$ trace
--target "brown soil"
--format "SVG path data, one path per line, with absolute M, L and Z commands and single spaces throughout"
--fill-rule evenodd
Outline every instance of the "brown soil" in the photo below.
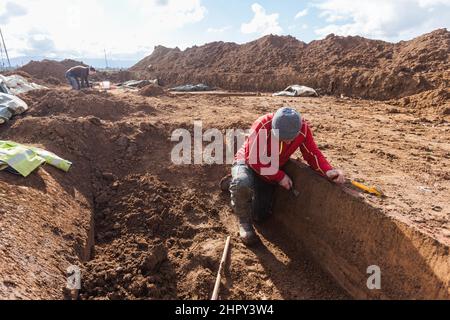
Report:
M 92 78 L 93 81 L 110 81 L 114 83 L 120 83 L 132 80 L 135 78 L 133 73 L 129 71 L 125 70 L 120 70 L 122 71 L 107 71 L 109 72 L 102 71 L 98 71 Z
M 229 197 L 221 193 L 216 183 L 229 171 L 225 166 L 172 166 L 169 158 L 172 144 L 167 141 L 172 131 L 179 126 L 190 129 L 192 118 L 187 119 L 185 110 L 180 118 L 171 116 L 179 109 L 173 103 L 173 97 L 145 98 L 124 93 L 110 94 L 104 93 L 40 90 L 21 96 L 30 104 L 30 111 L 2 128 L 0 138 L 39 145 L 72 161 L 75 165 L 67 175 L 47 165 L 25 179 L 1 172 L 0 193 L 9 205 L 2 207 L 0 222 L 1 234 L 0 248 L 3 258 L 0 264 L 0 297 L 32 299 L 62 298 L 67 266 L 85 262 L 82 269 L 83 287 L 80 298 L 85 299 L 142 299 L 209 298 L 226 236 L 233 235 L 233 251 L 229 270 L 224 281 L 221 297 L 228 299 L 314 299 L 347 298 L 346 294 L 304 253 L 279 236 L 278 243 L 262 238 L 262 245 L 251 250 L 237 241 L 235 222 L 229 207 Z M 95 221 L 95 239 L 91 234 L 93 227 L 92 215 Z M 214 111 L 203 101 L 207 114 Z M 191 107 L 197 106 L 193 99 L 187 99 Z M 215 117 L 217 121 L 223 126 L 222 117 Z M 90 249 L 95 240 L 95 250 Z
M 25 71 L 15 70 L 16 71 L 2 72 L 2 74 L 6 76 L 17 75 L 21 76 L 27 79 L 32 80 L 32 76 L 26 72 Z
M 27 64 L 19 69 L 19 71 L 23 71 L 27 73 L 36 79 L 44 80 L 51 77 L 58 79 L 61 81 L 65 82 L 65 72 L 69 69 L 75 66 L 80 65 L 85 65 L 81 62 L 68 59 L 61 61 L 46 60 L 40 61 L 32 61 Z
M 59 85 L 62 83 L 66 83 L 65 75 L 66 71 L 75 66 L 81 65 L 88 66 L 82 62 L 69 59 L 61 61 L 48 60 L 38 61 L 33 61 L 13 72 L 13 74 L 19 74 L 23 73 L 28 76 L 25 78 L 32 78 L 51 85 Z M 134 79 L 134 75 L 132 72 L 125 70 L 120 71 L 100 71 L 96 73 L 96 75 L 91 76 L 91 81 L 105 81 L 107 80 L 115 83 L 119 83 Z
M 408 112 L 420 115 L 430 115 L 445 116 L 450 114 L 450 89 L 449 87 L 443 88 L 432 90 L 427 91 L 411 96 L 389 102 L 393 105 L 400 107 L 403 112 Z M 394 108 L 391 111 L 392 113 L 399 112 L 399 110 Z
M 242 45 L 231 43 L 215 42 L 199 47 L 195 46 L 184 51 L 157 46 L 151 56 L 144 59 L 130 69 L 141 77 L 148 78 L 159 78 L 164 85 L 175 85 L 189 83 L 205 82 L 209 85 L 231 90 L 250 91 L 267 91 L 271 92 L 284 89 L 287 85 L 296 84 L 307 85 L 317 89 L 324 94 L 340 95 L 381 100 L 387 100 L 407 96 L 443 86 L 448 88 L 450 81 L 450 32 L 444 28 L 408 41 L 395 44 L 358 37 L 342 37 L 330 35 L 325 39 L 306 44 L 290 36 L 266 36 L 258 40 Z
M 60 79 L 50 76 L 52 77 L 49 77 L 45 79 L 44 78 L 44 82 L 51 85 L 58 86 L 62 84 L 62 81 Z
M 369 101 L 330 98 L 308 99 L 289 99 L 264 96 L 242 97 L 206 95 L 148 98 L 116 90 L 110 93 L 39 90 L 21 96 L 31 107 L 29 112 L 1 129 L 0 138 L 40 145 L 75 163 L 69 174 L 47 166 L 25 179 L 0 172 L 0 195 L 4 204 L 0 210 L 0 251 L 3 257 L 0 263 L 0 297 L 33 299 L 62 298 L 67 266 L 84 262 L 82 299 L 207 299 L 211 293 L 225 238 L 231 234 L 233 238 L 231 261 L 221 294 L 223 299 L 324 299 L 348 297 L 309 257 L 305 250 L 290 241 L 278 230 L 258 226 L 262 243 L 253 249 L 246 248 L 236 237 L 236 224 L 229 207 L 229 197 L 219 190 L 218 183 L 230 168 L 225 166 L 173 166 L 169 160 L 172 144 L 168 141 L 174 128 L 192 129 L 194 119 L 203 119 L 204 128 L 248 128 L 259 115 L 270 112 L 283 105 L 293 105 L 311 121 L 320 147 L 335 166 L 343 168 L 350 177 L 382 187 L 388 196 L 384 201 L 367 196 L 365 201 L 383 210 L 385 214 L 413 225 L 437 240 L 449 244 L 450 236 L 448 191 L 450 187 L 450 178 L 446 169 L 450 164 L 448 117 L 443 115 L 424 117 L 405 112 L 391 113 L 392 106 Z M 94 224 L 91 217 L 95 220 L 95 237 L 91 235 Z M 95 250 L 89 250 L 95 241 Z
M 149 97 L 164 95 L 165 93 L 164 89 L 161 87 L 151 84 L 139 90 L 138 94 L 142 96 Z

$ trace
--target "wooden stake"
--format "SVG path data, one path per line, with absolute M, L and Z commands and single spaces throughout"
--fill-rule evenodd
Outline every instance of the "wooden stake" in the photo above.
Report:
M 216 301 L 214 300 L 218 300 L 221 282 L 221 276 L 227 259 L 230 245 L 231 238 L 229 235 L 226 241 L 225 248 L 223 254 L 222 259 L 220 263 L 219 269 L 215 285 L 211 300 Z

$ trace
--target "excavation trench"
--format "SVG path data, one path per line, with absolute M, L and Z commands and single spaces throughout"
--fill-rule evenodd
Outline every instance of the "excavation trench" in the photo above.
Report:
M 271 230 L 265 224 L 257 227 L 264 242 L 249 250 L 238 240 L 235 220 L 229 207 L 229 195 L 221 192 L 218 187 L 218 181 L 230 169 L 225 166 L 171 166 L 168 156 L 173 145 L 167 141 L 167 136 L 161 128 L 152 128 L 150 134 L 136 139 L 134 143 L 144 149 L 157 145 L 160 152 L 145 154 L 135 162 L 130 163 L 130 171 L 120 176 L 104 171 L 96 181 L 100 186 L 94 198 L 95 239 L 86 243 L 92 247 L 90 260 L 82 266 L 83 282 L 80 299 L 210 299 L 226 236 L 233 235 L 233 245 L 230 258 L 221 293 L 221 299 L 340 299 L 349 297 L 310 257 L 303 247 L 292 246 L 282 230 Z M 148 143 L 151 134 L 152 140 L 151 145 L 144 146 L 140 143 Z
M 258 271 L 283 293 L 282 298 L 336 298 L 377 299 L 449 299 L 448 247 L 401 222 L 386 216 L 360 199 L 347 194 L 299 163 L 291 162 L 286 170 L 293 177 L 300 192 L 299 199 L 281 190 L 277 192 L 274 215 L 267 223 L 256 227 L 264 242 L 250 251 L 237 244 L 233 248 L 231 266 L 228 270 L 222 293 L 222 299 L 252 299 L 261 291 L 268 292 L 266 297 L 270 297 L 270 286 L 256 288 L 249 285 L 245 270 L 251 271 L 260 264 L 263 268 Z M 158 174 L 131 174 L 121 181 L 111 181 L 112 186 L 96 198 L 96 248 L 92 260 L 85 265 L 82 298 L 139 299 L 209 299 L 225 236 L 230 233 L 236 236 L 232 226 L 225 226 L 222 215 L 226 215 L 228 196 L 222 195 L 214 201 L 208 201 L 208 195 L 195 188 L 171 187 L 171 183 L 159 181 Z M 368 282 L 373 265 L 380 269 L 381 288 L 368 288 Z M 287 256 L 291 266 L 286 267 L 274 257 L 281 253 Z M 209 167 L 209 174 L 218 168 Z M 226 168 L 219 168 L 220 174 Z
M 281 191 L 277 194 L 275 208 L 274 225 L 286 231 L 295 240 L 301 241 L 311 255 L 335 280 L 343 288 L 353 297 L 359 299 L 450 299 L 450 279 L 449 246 L 420 231 L 408 224 L 386 214 L 320 177 L 300 163 L 292 161 L 285 170 L 292 176 L 295 184 L 299 186 L 300 196 L 293 201 L 287 193 Z M 374 273 L 374 267 L 378 269 L 381 281 L 378 288 L 371 287 L 374 278 L 369 279 Z
M 169 160 L 173 144 L 169 140 L 172 130 L 179 128 L 191 128 L 192 123 L 163 122 L 157 108 L 108 95 L 75 93 L 63 91 L 37 91 L 28 96 L 31 109 L 27 116 L 9 124 L 0 134 L 0 138 L 41 146 L 73 161 L 74 166 L 68 174 L 46 166 L 24 180 L 1 172 L 0 186 L 1 196 L 8 199 L 0 211 L 0 298 L 45 299 L 62 299 L 66 280 L 66 269 L 71 265 L 81 266 L 82 284 L 79 299 L 208 299 L 211 295 L 226 236 L 233 235 L 231 259 L 221 289 L 221 299 L 330 299 L 363 298 L 449 298 L 449 270 L 447 246 L 372 207 L 361 199 L 354 198 L 298 164 L 290 163 L 287 168 L 301 194 L 298 199 L 278 189 L 273 218 L 256 228 L 262 240 L 255 248 L 248 249 L 238 240 L 235 219 L 229 207 L 230 196 L 219 191 L 218 181 L 230 171 L 228 166 L 176 166 Z M 374 265 L 381 269 L 381 290 L 367 289 L 367 268 Z
M 64 90 L 50 91 L 33 91 L 23 97 L 31 107 L 26 116 L 4 126 L 0 138 L 43 147 L 75 163 L 68 174 L 47 166 L 24 179 L 0 172 L 1 196 L 7 200 L 0 214 L 0 250 L 3 259 L 0 263 L 0 297 L 16 299 L 61 299 L 67 296 L 67 268 L 71 266 L 81 267 L 80 299 L 209 299 L 212 291 L 225 240 L 228 235 L 233 235 L 232 254 L 221 291 L 221 299 L 340 299 L 348 297 L 320 267 L 286 240 L 274 244 L 263 237 L 263 243 L 258 248 L 248 249 L 238 241 L 236 223 L 229 206 L 230 197 L 219 190 L 218 181 L 229 172 L 229 167 L 201 165 L 177 166 L 172 164 L 170 157 L 173 144 L 168 139 L 176 128 L 192 129 L 192 123 L 163 122 L 157 109 L 148 104 L 106 94 L 69 92 Z

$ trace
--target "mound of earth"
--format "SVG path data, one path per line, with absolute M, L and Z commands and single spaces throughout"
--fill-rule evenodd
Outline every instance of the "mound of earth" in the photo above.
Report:
M 396 100 L 390 102 L 390 104 L 400 107 L 411 112 L 426 114 L 434 114 L 440 116 L 446 116 L 450 115 L 450 88 L 441 88 L 439 89 L 431 90 L 407 97 Z
M 233 43 L 214 42 L 200 47 L 195 46 L 184 51 L 157 46 L 151 55 L 142 60 L 130 69 L 143 78 L 157 78 L 165 85 L 176 85 L 190 83 L 205 82 L 209 85 L 233 90 L 252 91 L 279 91 L 292 84 L 300 84 L 318 89 L 323 94 L 331 94 L 385 100 L 404 97 L 443 86 L 448 86 L 450 82 L 450 33 L 444 28 L 408 41 L 403 41 L 396 44 L 359 37 L 342 37 L 331 34 L 323 40 L 314 41 L 308 44 L 289 36 L 266 36 L 258 40 L 241 45 Z
M 69 69 L 75 66 L 80 65 L 86 65 L 82 62 L 69 59 L 59 61 L 50 60 L 36 61 L 32 61 L 22 67 L 18 70 L 26 72 L 34 78 L 44 80 L 51 77 L 58 79 L 65 82 L 65 72 Z
M 133 104 L 123 99 L 119 99 L 107 93 L 94 91 L 75 91 L 35 90 L 20 96 L 24 101 L 33 106 L 29 111 L 28 114 L 34 117 L 46 117 L 60 115 L 68 117 L 84 117 L 93 116 L 103 120 L 119 120 L 128 117 L 134 113 L 151 114 L 153 109 L 149 106 L 143 103 Z
M 150 97 L 155 96 L 159 96 L 165 94 L 165 92 L 163 88 L 159 86 L 151 84 L 144 87 L 138 91 L 138 94 L 142 96 Z
M 99 71 L 94 75 L 90 77 L 91 80 L 96 81 L 110 81 L 114 83 L 122 83 L 134 79 L 134 75 L 132 72 L 125 70 L 121 70 L 119 71 Z
M 0 73 L 3 74 L 5 76 L 18 75 L 26 79 L 31 80 L 32 80 L 32 76 L 26 72 L 24 71 L 19 70 L 15 70 L 13 71 L 4 72 Z
M 59 79 L 51 76 L 47 78 L 43 81 L 48 84 L 57 86 L 62 84 L 62 81 Z

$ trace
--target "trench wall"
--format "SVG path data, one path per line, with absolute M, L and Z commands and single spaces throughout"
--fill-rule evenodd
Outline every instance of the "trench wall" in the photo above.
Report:
M 274 222 L 281 232 L 289 234 L 292 240 L 307 248 L 312 257 L 355 299 L 450 299 L 450 269 L 449 246 L 440 242 L 404 223 L 386 215 L 379 209 L 373 207 L 362 200 L 350 195 L 337 186 L 319 176 L 311 170 L 297 162 L 293 161 L 287 165 L 287 170 L 301 195 L 297 198 L 282 190 L 277 191 L 274 209 Z M 367 282 L 370 275 L 367 268 L 374 265 L 381 268 L 381 290 L 368 290 Z

